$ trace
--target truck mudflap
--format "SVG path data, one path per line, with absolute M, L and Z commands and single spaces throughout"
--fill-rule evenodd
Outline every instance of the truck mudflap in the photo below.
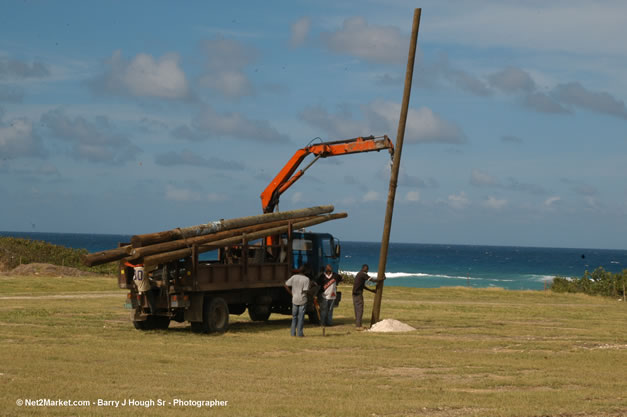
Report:
M 191 293 L 190 296 L 190 303 L 189 308 L 186 309 L 184 315 L 184 320 L 190 322 L 203 322 L 203 305 L 204 295 L 201 293 Z

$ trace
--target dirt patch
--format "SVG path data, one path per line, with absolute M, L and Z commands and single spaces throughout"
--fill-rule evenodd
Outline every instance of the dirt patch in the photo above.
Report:
M 101 276 L 101 274 L 81 270 L 74 268 L 42 263 L 30 263 L 21 265 L 9 271 L 1 273 L 4 275 L 21 276 L 30 276 L 34 275 L 49 276 L 70 276 L 74 277 L 79 276 Z

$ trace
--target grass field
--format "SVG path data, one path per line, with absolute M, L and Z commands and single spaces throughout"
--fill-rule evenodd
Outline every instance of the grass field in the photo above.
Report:
M 627 416 L 627 305 L 614 299 L 546 292 L 489 290 L 459 288 L 431 289 L 385 288 L 381 318 L 394 318 L 416 327 L 414 332 L 398 334 L 355 332 L 349 295 L 335 313 L 336 324 L 323 338 L 320 327 L 306 326 L 304 339 L 289 337 L 290 317 L 273 315 L 268 323 L 251 323 L 246 316 L 231 316 L 231 329 L 224 335 L 192 335 L 188 326 L 176 324 L 167 331 L 140 332 L 134 329 L 123 306 L 125 292 L 117 289 L 114 278 L 0 277 L 0 415 L 67 416 L 156 415 L 313 416 Z M 89 400 L 91 407 L 17 407 L 18 399 Z M 228 400 L 227 406 L 210 408 L 167 404 L 176 400 Z M 113 401 L 154 401 L 154 406 L 98 407 L 97 399 Z M 373 302 L 367 293 L 366 318 Z

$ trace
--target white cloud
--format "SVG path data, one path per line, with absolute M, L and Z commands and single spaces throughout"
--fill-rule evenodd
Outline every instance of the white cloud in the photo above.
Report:
M 252 95 L 254 91 L 253 85 L 245 74 L 241 71 L 229 70 L 231 71 L 225 70 L 203 76 L 200 81 L 201 85 L 218 91 L 227 97 L 238 98 L 245 96 Z
M 537 195 L 546 193 L 546 191 L 543 187 L 533 184 L 521 182 L 514 178 L 509 177 L 503 182 L 487 173 L 477 169 L 473 169 L 470 180 L 471 185 L 479 187 L 489 187 L 503 189 L 518 192 L 523 192 Z
M 333 52 L 350 55 L 370 61 L 396 64 L 401 63 L 406 59 L 409 41 L 409 37 L 402 34 L 398 28 L 393 26 L 369 25 L 363 17 L 351 17 L 344 21 L 341 29 L 334 32 L 322 34 L 322 39 L 326 46 Z
M 459 144 L 466 141 L 464 133 L 458 126 L 451 122 L 444 120 L 430 109 L 426 107 L 420 107 L 419 109 L 409 108 L 408 113 L 405 134 L 405 140 L 410 143 L 442 143 Z M 385 132 L 396 132 L 401 108 L 401 104 L 396 102 L 380 100 L 375 101 L 367 105 L 366 113 L 370 121 L 373 126 L 381 126 Z
M 419 191 L 415 190 L 416 191 L 409 191 L 407 192 L 405 197 L 406 201 L 411 202 L 417 202 L 420 200 L 420 196 Z
M 11 87 L 4 85 L 0 85 L 0 103 L 4 102 L 9 103 L 20 103 L 23 101 L 24 93 L 23 89 L 19 87 L 11 86 Z
M 521 91 L 526 92 L 531 92 L 536 89 L 536 85 L 534 81 L 528 73 L 521 69 L 513 67 L 508 67 L 496 73 L 495 73 L 488 77 L 490 84 L 494 87 L 508 93 L 512 93 Z
M 23 157 L 43 157 L 47 155 L 47 151 L 44 149 L 42 140 L 34 131 L 32 122 L 24 118 L 17 118 L 4 123 L 0 122 L 0 157 L 4 159 L 8 159 Z
M 627 51 L 627 43 L 616 41 L 625 37 L 624 17 L 627 13 L 627 4 L 620 0 L 609 0 L 601 2 L 590 2 L 582 0 L 539 2 L 535 1 L 519 2 L 488 1 L 460 3 L 453 9 L 447 7 L 445 13 L 434 13 L 430 17 L 425 35 L 432 41 L 441 42 L 451 42 L 482 47 L 500 47 L 552 51 L 563 51 L 578 54 L 606 54 L 625 55 Z M 593 31 L 581 30 L 585 27 L 595 27 Z M 533 22 L 532 28 L 528 25 Z
M 524 97 L 523 102 L 524 105 L 536 111 L 546 113 L 550 113 L 563 114 L 570 113 L 570 111 L 564 107 L 547 94 L 540 92 L 535 92 L 529 94 Z
M 466 208 L 470 203 L 470 202 L 465 193 L 463 191 L 458 194 L 452 194 L 448 196 L 447 200 L 450 207 L 460 210 Z
M 398 180 L 398 184 L 402 186 L 408 187 L 419 188 L 438 188 L 439 184 L 435 178 L 429 177 L 425 180 L 419 177 L 408 174 L 405 169 L 401 167 Z M 381 170 L 382 174 L 389 178 L 391 166 L 387 165 Z
M 606 92 L 600 92 L 590 91 L 577 82 L 572 82 L 565 84 L 560 84 L 555 87 L 554 94 L 555 98 L 561 102 L 590 110 L 615 116 L 625 119 L 627 119 L 627 110 L 623 101 L 618 100 Z
M 211 157 L 207 158 L 188 150 L 183 150 L 180 152 L 176 152 L 172 151 L 165 153 L 155 155 L 155 161 L 158 165 L 167 166 L 181 166 L 179 165 L 194 166 L 224 170 L 240 170 L 244 168 L 240 162 L 224 160 L 216 157 Z
M 284 143 L 289 141 L 286 135 L 280 133 L 265 120 L 252 120 L 247 118 L 241 113 L 236 112 L 221 114 L 217 112 L 210 106 L 206 106 L 205 109 L 192 120 L 192 126 L 199 131 L 207 134 L 211 136 L 224 137 L 269 143 Z M 190 139 L 186 135 L 185 139 Z
M 127 95 L 138 97 L 152 97 L 170 99 L 186 99 L 190 97 L 190 92 L 185 75 L 179 65 L 179 58 L 177 54 L 167 54 L 158 59 L 154 59 L 151 55 L 141 53 L 135 56 L 131 61 L 127 61 L 119 50 L 114 52 L 111 58 L 107 63 L 109 68 L 105 74 L 90 81 L 90 84 L 94 90 L 112 94 Z
M 257 50 L 239 41 L 232 39 L 213 39 L 204 41 L 202 45 L 207 58 L 207 67 L 211 70 L 227 70 L 242 69 L 256 61 L 258 54 Z
M 376 100 L 361 107 L 362 112 L 365 116 L 365 120 L 355 120 L 347 107 L 342 107 L 337 114 L 331 114 L 319 106 L 306 108 L 301 114 L 301 118 L 313 126 L 323 129 L 333 137 L 354 137 L 358 135 L 369 135 L 377 132 L 396 133 L 401 107 L 399 103 L 381 100 Z M 453 123 L 443 119 L 427 107 L 422 107 L 418 109 L 409 108 L 405 134 L 406 143 L 442 143 L 459 144 L 466 141 L 465 135 L 461 129 Z
M 557 203 L 561 201 L 561 197 L 557 196 L 551 196 L 544 201 L 544 206 L 549 207 L 554 207 Z
M 375 191 L 371 190 L 367 192 L 364 195 L 362 200 L 365 202 L 368 202 L 377 201 L 381 200 L 381 197 L 379 193 Z
M 226 97 L 233 98 L 239 98 L 245 96 L 253 95 L 255 92 L 254 86 L 244 72 L 245 68 L 256 61 L 258 54 L 257 50 L 238 41 L 230 39 L 211 39 L 203 42 L 203 48 L 207 58 L 206 71 L 200 78 L 200 84 L 219 92 Z
M 41 116 L 41 123 L 57 138 L 70 145 L 70 155 L 77 159 L 103 163 L 120 164 L 133 159 L 142 151 L 136 146 L 123 134 L 119 133 L 106 116 L 97 116 L 90 120 L 82 116 L 69 116 L 61 109 L 56 109 L 47 112 Z
M 354 120 L 349 110 L 345 107 L 340 109 L 337 114 L 332 114 L 320 106 L 308 107 L 300 113 L 300 117 L 312 126 L 323 129 L 332 137 L 337 138 L 349 138 L 358 136 L 369 135 L 371 131 L 367 121 L 363 120 Z
M 303 17 L 291 24 L 291 34 L 290 45 L 295 48 L 304 44 L 310 30 L 311 26 L 311 19 L 308 17 Z
M 499 181 L 492 176 L 484 172 L 477 169 L 474 169 L 471 174 L 470 184 L 477 186 L 495 186 L 499 185 Z
M 46 64 L 39 61 L 35 61 L 30 64 L 26 62 L 16 59 L 8 59 L 10 58 L 0 56 L 0 79 L 13 79 L 36 78 L 40 78 L 49 76 L 50 72 Z
M 507 205 L 507 200 L 503 199 L 498 199 L 490 195 L 484 203 L 485 206 L 489 208 L 498 210 L 501 209 Z

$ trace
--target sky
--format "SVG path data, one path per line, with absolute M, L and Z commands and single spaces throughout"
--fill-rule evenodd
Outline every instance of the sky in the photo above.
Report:
M 1 1 L 0 21 L 0 231 L 138 234 L 262 213 L 259 195 L 296 151 L 314 140 L 330 141 L 372 135 L 396 138 L 414 7 L 422 8 L 415 70 L 391 234 L 392 242 L 627 249 L 627 71 L 627 3 L 623 1 L 406 1 L 402 0 L 233 2 L 97 1 Z M 348 241 L 381 240 L 391 165 L 389 153 L 377 152 L 321 159 L 280 198 L 280 211 L 329 204 L 350 217 L 314 227 Z

